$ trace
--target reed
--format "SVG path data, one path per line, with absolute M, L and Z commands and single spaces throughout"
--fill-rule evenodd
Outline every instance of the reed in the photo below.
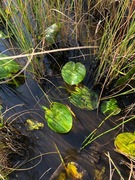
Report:
M 99 65 L 96 72 L 95 77 L 95 85 L 99 83 L 102 83 L 102 88 L 100 96 L 101 98 L 103 95 L 104 89 L 108 89 L 109 98 L 114 95 L 119 96 L 119 94 L 124 93 L 122 94 L 127 94 L 130 92 L 134 93 L 135 91 L 134 83 L 135 79 L 135 70 L 132 68 L 135 67 L 135 40 L 134 42 L 135 34 L 135 25 L 134 21 L 135 17 L 135 12 L 133 8 L 134 2 L 129 2 L 131 1 L 127 0 L 119 3 L 119 4 L 115 10 L 115 12 L 110 12 L 111 14 L 105 17 L 105 22 L 103 34 L 98 52 L 98 59 Z

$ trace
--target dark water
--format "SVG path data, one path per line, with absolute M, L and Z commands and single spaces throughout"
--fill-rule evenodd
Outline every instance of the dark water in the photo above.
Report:
M 37 180 L 41 179 L 44 180 L 48 180 L 61 163 L 61 161 L 54 144 L 56 145 L 65 161 L 66 162 L 72 161 L 76 162 L 83 168 L 87 171 L 87 180 L 94 179 L 95 175 L 95 169 L 102 171 L 103 166 L 105 169 L 102 179 L 109 179 L 109 161 L 105 154 L 105 153 L 109 152 L 111 157 L 116 164 L 125 179 L 127 179 L 128 175 L 128 170 L 125 166 L 120 164 L 123 157 L 115 152 L 114 149 L 113 141 L 119 130 L 108 134 L 98 139 L 89 146 L 83 150 L 79 151 L 81 144 L 87 135 L 94 129 L 95 129 L 104 117 L 101 115 L 97 115 L 97 111 L 87 111 L 81 110 L 71 105 L 67 99 L 67 94 L 63 91 L 58 93 L 58 90 L 52 85 L 46 84 L 45 90 L 50 89 L 49 94 L 50 98 L 56 101 L 60 101 L 64 103 L 69 105 L 72 109 L 76 116 L 74 119 L 73 127 L 70 133 L 64 135 L 58 134 L 54 132 L 49 129 L 44 118 L 44 112 L 41 107 L 41 105 L 49 106 L 49 104 L 38 85 L 34 80 L 28 79 L 27 83 L 24 84 L 16 90 L 12 88 L 7 85 L 0 85 L 0 95 L 2 98 L 4 107 L 8 109 L 11 108 L 5 115 L 7 122 L 12 124 L 16 126 L 23 134 L 27 136 L 30 141 L 28 147 L 28 154 L 27 160 L 25 160 L 25 156 L 21 159 L 18 158 L 19 163 L 26 161 L 25 164 L 19 168 L 24 170 L 18 170 L 11 174 L 10 179 L 13 180 Z M 45 124 L 44 128 L 40 130 L 28 131 L 25 125 L 26 119 L 30 119 L 37 120 Z M 99 131 L 98 134 L 114 126 L 114 120 L 108 120 Z M 55 85 L 60 85 L 61 79 L 58 75 L 55 79 Z M 113 179 L 119 179 L 118 175 L 115 170 L 113 177 Z M 33 156 L 35 157 L 32 161 Z M 30 158 L 31 160 L 27 163 Z

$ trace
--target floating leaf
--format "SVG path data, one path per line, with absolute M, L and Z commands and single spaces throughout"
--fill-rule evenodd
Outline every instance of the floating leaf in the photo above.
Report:
M 63 164 L 60 165 L 53 174 L 50 179 L 51 180 L 68 180 L 66 179 L 72 180 L 70 179 L 75 180 L 79 180 L 88 179 L 88 174 L 86 170 L 77 163 L 75 162 L 69 162 L 64 165 L 66 166 L 63 166 Z
M 1 58 L 8 57 L 8 56 L 4 54 L 0 54 L 0 80 L 1 79 L 12 77 L 12 74 L 17 73 L 20 69 L 20 68 L 19 64 L 12 59 L 1 59 Z
M 70 110 L 67 108 L 68 107 L 62 104 L 57 102 L 53 102 L 49 110 L 48 108 L 47 108 L 43 106 L 43 108 L 46 112 L 45 113 L 45 117 L 47 121 L 49 127 L 56 132 L 61 133 L 66 133 L 70 131 L 72 127 L 72 116 Z
M 78 62 L 76 63 L 71 61 L 67 63 L 63 66 L 62 71 L 62 76 L 65 82 L 70 85 L 76 85 L 80 83 L 84 78 L 86 74 L 86 69 L 84 65 L 82 63 Z
M 118 134 L 116 138 L 115 139 L 114 144 L 116 149 L 119 153 L 123 154 L 128 157 L 135 157 L 135 133 L 125 132 L 123 133 Z
M 30 119 L 28 119 L 26 120 L 28 127 L 28 129 L 31 130 L 36 130 L 40 129 L 44 127 L 44 124 L 37 121 L 34 121 Z
M 120 113 L 121 111 L 122 110 L 118 107 L 117 100 L 113 98 L 108 101 L 104 101 L 101 105 L 101 110 L 103 114 L 108 115 L 116 115 Z
M 51 44 L 55 43 L 56 39 L 57 36 L 60 30 L 61 24 L 59 23 L 60 24 L 54 23 L 56 24 L 53 24 L 45 30 L 45 38 L 47 42 Z
M 98 102 L 98 94 L 93 91 L 88 89 L 85 85 L 84 87 L 75 87 L 75 91 L 71 93 L 70 100 L 71 103 L 78 107 L 82 109 L 93 110 L 97 108 Z
M 84 174 L 84 171 L 79 172 L 78 169 L 79 164 L 78 166 L 78 164 L 74 162 L 69 162 L 71 163 L 68 163 L 66 168 L 66 172 L 68 176 L 69 177 L 73 179 L 82 179 Z

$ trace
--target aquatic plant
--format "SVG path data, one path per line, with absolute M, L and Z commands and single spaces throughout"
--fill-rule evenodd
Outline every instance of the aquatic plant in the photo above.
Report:
M 83 109 L 92 110 L 96 109 L 98 105 L 98 94 L 93 91 L 88 89 L 87 87 L 83 85 L 78 85 L 84 80 L 86 73 L 86 69 L 84 65 L 82 63 L 78 62 L 76 63 L 72 61 L 69 61 L 62 67 L 61 74 L 65 82 L 69 85 L 71 85 L 71 87 L 67 87 L 67 91 L 69 91 L 70 95 L 69 99 L 71 103 L 78 107 L 79 108 Z M 76 86 L 72 88 L 73 85 L 75 85 Z
M 54 18 L 55 14 L 52 10 L 51 15 L 52 16 L 49 16 L 51 7 L 53 10 L 55 6 L 53 2 L 48 5 L 49 4 L 45 1 L 39 0 L 26 1 L 26 0 L 22 2 L 19 0 L 13 1 L 9 0 L 5 3 L 3 0 L 1 3 L 2 4 L 0 10 L 0 20 L 7 33 L 8 39 L 10 44 L 13 49 L 17 46 L 21 53 L 32 53 L 35 51 L 41 51 L 45 49 L 47 47 L 53 43 L 55 43 L 57 34 L 60 30 L 60 22 L 59 18 Z M 35 79 L 39 80 L 40 78 L 44 76 L 44 70 L 43 55 L 39 55 L 41 56 L 33 56 L 31 63 L 31 65 L 27 70 L 32 72 L 35 76 Z M 28 60 L 29 62 L 29 57 L 26 57 Z M 2 36 L 4 37 L 3 33 Z M 8 35 L 13 34 L 10 36 Z
M 115 130 L 125 124 L 129 122 L 130 122 L 130 121 L 135 119 L 135 116 L 134 115 L 130 117 L 126 117 L 128 118 L 124 121 L 120 123 L 112 128 L 111 128 L 108 130 L 103 132 L 98 135 L 95 134 L 97 133 L 99 128 L 103 125 L 106 120 L 108 120 L 108 118 L 112 115 L 108 116 L 103 120 L 102 121 L 97 128 L 92 131 L 85 139 L 82 144 L 80 149 L 82 150 L 83 149 L 87 146 L 91 144 L 92 142 L 106 134 L 110 133 L 110 132 Z
M 135 140 L 134 142 L 135 137 L 135 133 L 128 132 L 125 132 L 118 134 L 115 139 L 114 142 L 115 147 L 117 152 L 118 152 L 134 160 L 135 158 Z
M 1 59 L 3 58 L 10 57 L 6 55 L 1 53 L 0 56 L 0 80 L 12 77 L 14 77 L 12 76 L 20 70 L 20 65 L 13 59 Z
M 114 8 L 114 12 L 113 10 L 109 12 L 108 16 L 105 16 L 104 19 L 105 24 L 103 29 L 103 33 L 97 56 L 98 56 L 98 59 L 99 65 L 95 74 L 95 85 L 99 83 L 102 83 L 102 88 L 100 95 L 100 99 L 102 96 L 105 100 L 104 94 L 104 90 L 108 89 L 108 93 L 107 94 L 106 99 L 112 97 L 121 95 L 123 92 L 123 96 L 125 94 L 133 93 L 135 92 L 134 85 L 132 84 L 130 85 L 131 80 L 133 81 L 135 80 L 134 71 L 133 67 L 135 66 L 135 57 L 134 59 L 135 51 L 135 43 L 134 41 L 135 35 L 134 31 L 135 27 L 134 18 L 135 20 L 134 2 L 129 0 L 124 0 L 126 1 L 120 1 L 117 6 L 117 8 Z
M 21 53 L 29 53 L 25 56 L 31 64 L 31 68 L 27 69 L 40 79 L 44 77 L 44 68 L 43 59 L 45 51 L 44 50 L 52 48 L 52 44 L 53 42 L 58 49 L 57 43 L 57 39 L 64 47 L 67 46 L 69 47 L 74 45 L 79 47 L 79 44 L 92 45 L 99 44 L 100 46 L 98 50 L 88 51 L 87 55 L 80 51 L 83 58 L 85 61 L 85 56 L 91 60 L 91 54 L 98 58 L 92 64 L 94 82 L 94 86 L 100 83 L 101 90 L 99 98 L 95 92 L 80 84 L 84 79 L 86 72 L 82 64 L 77 67 L 76 63 L 72 62 L 73 66 L 69 68 L 69 69 L 63 77 L 64 81 L 71 86 L 73 85 L 73 89 L 69 93 L 70 95 L 69 100 L 76 106 L 82 109 L 87 109 L 92 110 L 97 108 L 100 100 L 108 100 L 115 97 L 135 92 L 134 84 L 135 80 L 134 71 L 135 62 L 134 58 L 135 52 L 134 45 L 134 31 L 135 27 L 134 20 L 135 15 L 133 7 L 134 7 L 134 2 L 129 0 L 121 1 L 115 1 L 117 3 L 111 8 L 114 1 L 102 0 L 90 1 L 84 1 L 80 0 L 76 1 L 63 1 L 59 0 L 55 1 L 46 0 L 48 1 L 37 0 L 25 1 L 17 0 L 13 1 L 11 0 L 7 0 L 5 5 L 5 1 L 1 1 L 2 5 L 0 9 L 0 20 L 7 32 L 7 36 L 1 35 L 5 38 L 8 38 L 12 48 L 15 48 L 14 44 L 18 47 Z M 69 132 L 72 127 L 71 115 L 67 107 L 63 104 L 55 102 L 48 108 L 44 107 L 46 120 L 49 127 L 56 132 L 63 133 Z M 118 109 L 117 113 L 121 112 L 116 103 L 114 103 L 112 101 L 106 101 L 102 107 L 103 113 L 108 115 L 90 135 L 82 145 L 82 149 L 89 144 L 98 138 L 114 130 L 133 119 L 133 117 L 129 118 L 124 122 L 117 125 L 111 129 L 99 135 L 96 135 L 97 131 L 103 124 L 107 120 L 114 114 L 114 108 Z M 63 109 L 70 117 L 69 125 L 67 119 L 59 109 Z M 79 80 L 68 80 L 72 77 L 74 77 L 74 72 L 78 73 Z M 59 23 L 62 24 L 62 30 L 60 31 Z M 55 37 L 60 33 L 59 39 Z M 12 77 L 12 73 L 11 73 L 8 77 Z M 39 53 L 37 57 L 35 52 Z M 60 123 L 57 118 L 58 114 Z M 94 25 L 90 23 L 94 21 Z M 82 70 L 78 70 L 80 66 Z
M 62 67 L 62 69 L 61 73 L 64 80 L 67 84 L 72 85 L 76 85 L 80 83 L 84 78 L 86 74 L 86 69 L 84 65 L 82 63 L 78 62 L 76 63 L 72 61 L 71 61 L 67 63 Z
M 98 94 L 91 90 L 90 90 L 85 86 L 81 87 L 75 87 L 75 89 L 72 93 L 71 91 L 71 94 L 69 98 L 70 102 L 76 106 L 77 107 L 83 109 L 89 110 L 93 110 L 97 108 L 98 104 Z
M 29 130 L 38 130 L 43 128 L 44 126 L 44 124 L 40 122 L 29 119 L 26 120 L 26 121 L 28 129 Z
M 103 101 L 103 103 L 101 105 L 101 112 L 106 115 L 111 115 L 109 114 L 114 115 L 115 115 L 119 114 L 121 110 L 118 106 L 117 101 L 115 98 L 113 98 L 108 101 Z
M 45 117 L 47 121 L 48 126 L 54 131 L 58 133 L 66 133 L 70 131 L 72 127 L 72 123 L 73 123 L 71 111 L 70 112 L 69 108 L 61 103 L 57 102 L 53 102 L 50 107 L 51 108 L 47 108 L 44 106 L 41 107 L 45 110 Z

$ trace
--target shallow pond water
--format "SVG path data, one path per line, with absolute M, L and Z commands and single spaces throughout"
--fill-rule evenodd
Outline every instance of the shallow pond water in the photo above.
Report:
M 116 164 L 125 179 L 128 177 L 128 169 L 123 165 L 119 163 L 123 160 L 123 157 L 115 152 L 113 143 L 114 139 L 118 132 L 118 130 L 110 133 L 98 139 L 89 146 L 84 149 L 85 150 L 80 151 L 81 144 L 90 132 L 95 129 L 104 117 L 99 114 L 97 116 L 97 111 L 91 111 L 81 110 L 71 105 L 67 98 L 67 94 L 62 90 L 61 92 L 52 85 L 48 84 L 44 85 L 44 89 L 49 95 L 52 100 L 64 102 L 63 103 L 68 105 L 72 109 L 76 116 L 74 119 L 73 126 L 72 130 L 68 133 L 63 135 L 54 132 L 48 128 L 46 121 L 44 118 L 44 112 L 41 107 L 42 105 L 49 106 L 49 104 L 43 93 L 36 82 L 33 80 L 28 78 L 25 84 L 24 84 L 17 89 L 13 89 L 7 85 L 0 85 L 0 95 L 2 99 L 3 105 L 5 109 L 9 109 L 5 115 L 6 122 L 15 126 L 23 134 L 27 136 L 30 141 L 28 148 L 28 157 L 24 157 L 16 160 L 19 164 L 24 162 L 24 165 L 19 167 L 21 169 L 14 172 L 10 175 L 10 180 L 40 180 L 49 180 L 53 173 L 56 172 L 61 163 L 61 160 L 57 151 L 56 146 L 65 162 L 74 162 L 78 164 L 87 172 L 87 176 L 83 178 L 87 180 L 93 179 L 104 179 L 102 180 L 109 179 L 109 161 L 105 154 L 105 153 L 109 152 L 111 157 Z M 44 123 L 44 128 L 37 130 L 29 131 L 25 124 L 27 119 L 37 120 L 38 121 Z M 99 131 L 98 134 L 114 126 L 115 119 L 113 120 L 108 120 Z M 61 84 L 61 76 L 52 77 L 52 83 L 54 80 L 57 87 Z M 115 179 L 120 179 L 117 173 L 115 170 L 113 177 Z M 100 178 L 98 176 L 98 174 L 102 174 Z

